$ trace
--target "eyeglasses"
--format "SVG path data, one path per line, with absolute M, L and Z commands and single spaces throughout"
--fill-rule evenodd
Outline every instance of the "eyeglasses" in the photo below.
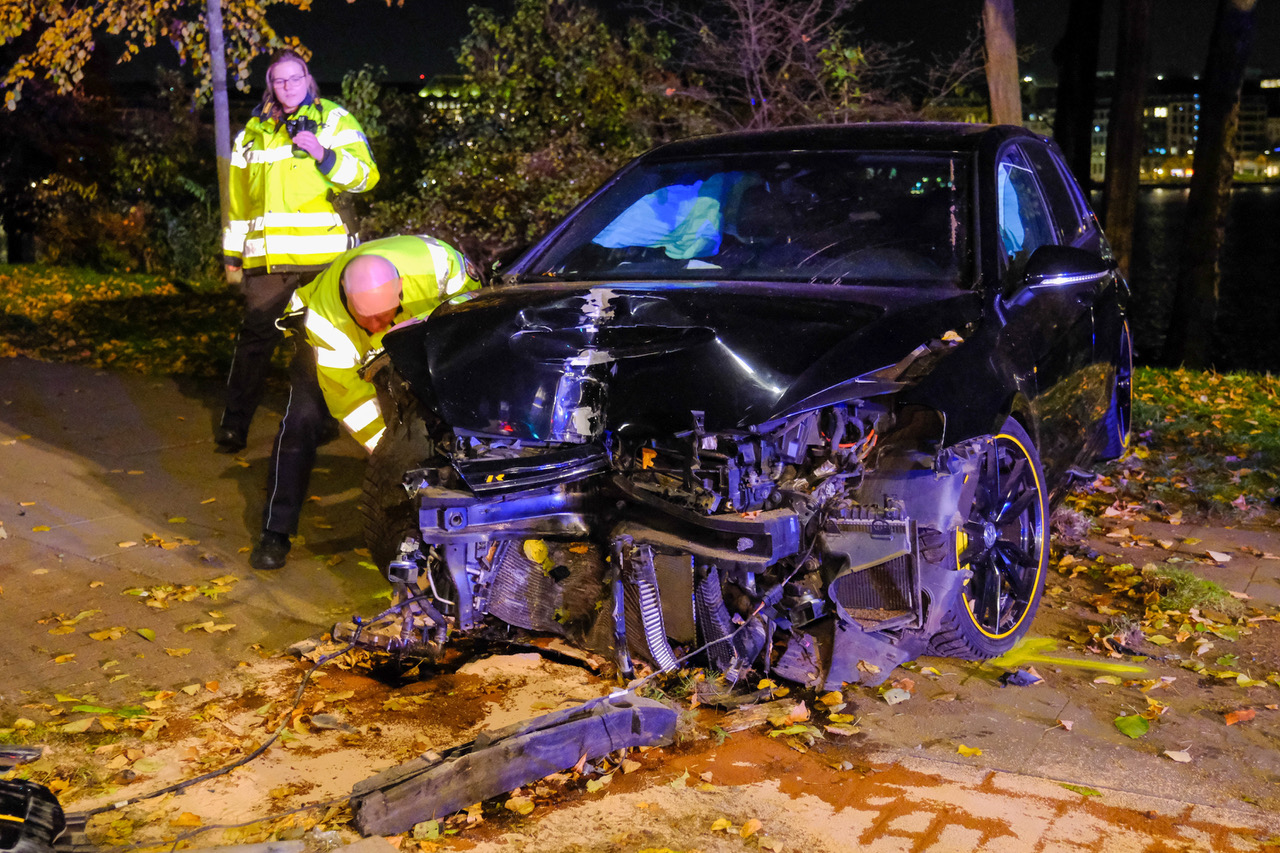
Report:
M 306 80 L 306 75 L 299 75 L 287 78 L 277 78 L 273 79 L 272 84 L 274 86 L 289 86 L 296 85 L 301 82 Z

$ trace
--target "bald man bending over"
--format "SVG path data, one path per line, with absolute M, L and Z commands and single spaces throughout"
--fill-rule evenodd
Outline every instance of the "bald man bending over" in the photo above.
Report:
M 285 563 L 307 493 L 308 482 L 329 412 L 371 453 L 385 430 L 373 385 L 358 375 L 370 355 L 381 349 L 383 333 L 397 323 L 425 316 L 441 303 L 457 294 L 480 287 L 477 274 L 459 251 L 427 236 L 398 236 L 368 242 L 341 255 L 313 281 L 294 292 L 289 309 L 291 315 L 301 314 L 306 340 L 295 343 L 289 402 L 278 430 L 269 467 L 267 496 L 261 537 L 250 556 L 251 567 L 262 570 L 280 569 Z

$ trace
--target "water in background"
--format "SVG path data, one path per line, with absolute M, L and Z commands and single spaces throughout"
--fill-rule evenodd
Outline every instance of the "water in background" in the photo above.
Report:
M 1220 370 L 1280 371 L 1280 186 L 1245 185 L 1232 189 L 1221 266 L 1219 313 L 1215 342 L 1215 367 Z M 1135 358 L 1140 364 L 1157 362 L 1171 308 L 1171 297 L 1177 273 L 1187 197 L 1186 188 L 1143 188 L 1139 195 L 1133 262 L 1129 280 L 1133 295 L 1130 305 L 1130 322 L 1135 341 Z

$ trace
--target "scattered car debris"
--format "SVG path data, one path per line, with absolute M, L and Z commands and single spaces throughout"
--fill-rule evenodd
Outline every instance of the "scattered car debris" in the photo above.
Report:
M 1031 686 L 1044 683 L 1043 677 L 1039 675 L 1033 667 L 1029 667 L 1025 669 L 1017 669 L 1003 673 L 999 678 L 999 683 L 1003 686 Z
M 410 831 L 417 823 L 445 816 L 552 774 L 624 748 L 670 744 L 674 737 L 678 712 L 664 704 L 629 693 L 619 693 L 480 735 L 475 740 L 438 754 L 430 754 L 387 770 L 354 786 L 351 801 L 357 827 L 365 835 L 388 835 Z

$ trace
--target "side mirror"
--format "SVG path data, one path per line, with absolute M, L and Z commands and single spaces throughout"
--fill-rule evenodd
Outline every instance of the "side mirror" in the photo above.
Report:
M 1024 273 L 1024 285 L 1033 290 L 1070 287 L 1094 284 L 1103 280 L 1114 273 L 1114 264 L 1086 250 L 1068 246 L 1044 245 L 1037 249 L 1028 260 Z

